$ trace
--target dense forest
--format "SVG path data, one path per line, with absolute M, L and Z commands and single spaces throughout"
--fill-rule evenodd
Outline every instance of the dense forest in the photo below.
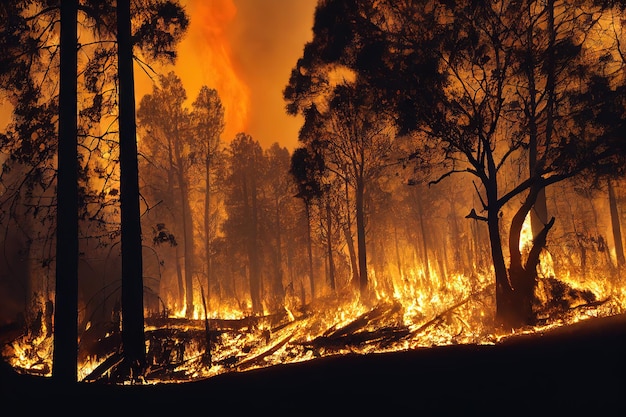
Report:
M 312 35 L 284 86 L 285 112 L 304 117 L 296 150 L 275 143 L 266 149 L 246 131 L 225 138 L 225 104 L 211 84 L 188 92 L 176 72 L 153 70 L 176 59 L 176 47 L 192 18 L 177 1 L 62 1 L 8 1 L 0 5 L 0 92 L 12 118 L 0 137 L 0 234 L 0 326 L 20 325 L 47 352 L 69 346 L 73 356 L 53 357 L 59 378 L 75 379 L 77 362 L 90 354 L 85 344 L 75 345 L 74 340 L 121 331 L 127 378 L 145 371 L 144 319 L 156 317 L 206 321 L 206 334 L 219 320 L 255 317 L 324 315 L 342 303 L 381 313 L 382 302 L 394 302 L 393 317 L 410 317 L 412 325 L 399 338 L 413 334 L 454 308 L 464 331 L 485 335 L 538 324 L 586 306 L 604 306 L 603 314 L 621 314 L 625 306 L 623 225 L 626 199 L 624 123 L 626 119 L 626 61 L 623 2 L 591 0 L 404 1 L 380 0 L 319 0 Z M 133 60 L 154 79 L 152 91 L 140 98 L 133 95 Z M 4 351 L 15 356 L 15 345 Z M 211 355 L 211 335 L 205 347 Z

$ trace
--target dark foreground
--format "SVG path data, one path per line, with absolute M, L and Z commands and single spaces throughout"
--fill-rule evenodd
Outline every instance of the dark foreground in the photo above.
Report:
M 593 416 L 626 415 L 626 315 L 590 320 L 541 335 L 519 337 L 495 346 L 459 345 L 388 354 L 333 357 L 239 373 L 224 374 L 205 381 L 145 386 L 113 386 L 94 383 L 79 383 L 72 386 L 57 386 L 49 379 L 15 374 L 4 362 L 0 373 L 0 410 L 11 410 L 11 415 L 48 416 L 230 416 L 246 415 L 339 416 L 371 415 L 390 416 L 451 415 L 458 416 L 489 415 L 500 416 L 589 415 Z

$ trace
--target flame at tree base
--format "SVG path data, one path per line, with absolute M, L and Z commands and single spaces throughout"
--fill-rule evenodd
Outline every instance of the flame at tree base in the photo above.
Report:
M 497 326 L 495 318 L 495 290 L 489 274 L 475 274 L 471 279 L 460 274 L 442 280 L 433 272 L 427 280 L 423 271 L 411 271 L 408 277 L 387 279 L 385 283 L 372 271 L 372 296 L 370 301 L 360 300 L 345 302 L 352 294 L 321 298 L 303 307 L 287 307 L 273 314 L 262 316 L 246 316 L 229 313 L 226 318 L 211 317 L 208 321 L 176 317 L 150 316 L 146 318 L 146 347 L 148 363 L 143 382 L 149 383 L 194 381 L 221 374 L 302 361 L 333 355 L 383 353 L 457 344 L 496 344 L 514 335 L 539 333 L 590 318 L 605 317 L 623 313 L 626 297 L 623 291 L 609 288 L 606 280 L 600 280 L 577 292 L 590 298 L 570 297 L 576 286 L 552 278 L 539 278 L 537 298 L 541 304 L 537 324 L 506 332 Z M 81 334 L 81 349 L 78 379 L 84 381 L 102 380 L 118 383 L 130 383 L 115 376 L 116 365 L 121 362 L 119 327 L 111 326 L 106 330 L 91 328 Z M 52 338 L 47 331 L 29 332 L 4 346 L 3 356 L 19 372 L 51 376 Z

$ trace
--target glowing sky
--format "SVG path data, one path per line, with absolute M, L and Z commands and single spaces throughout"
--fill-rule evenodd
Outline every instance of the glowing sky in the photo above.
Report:
M 312 36 L 311 31 L 316 0 L 181 0 L 190 17 L 190 25 L 187 33 L 179 47 L 179 57 L 173 69 L 182 80 L 187 93 L 189 104 L 194 100 L 202 85 L 217 89 L 225 107 L 226 127 L 222 140 L 227 143 L 239 132 L 247 132 L 266 149 L 275 141 L 293 151 L 297 143 L 297 136 L 301 123 L 301 118 L 286 115 L 282 92 L 288 81 L 290 72 L 301 55 L 304 45 Z M 137 94 L 136 101 L 151 90 L 151 81 L 142 71 L 136 71 Z

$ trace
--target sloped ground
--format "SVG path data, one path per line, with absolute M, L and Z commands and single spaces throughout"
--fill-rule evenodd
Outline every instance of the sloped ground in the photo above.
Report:
M 187 416 L 290 415 L 294 416 L 413 415 L 492 415 L 496 416 L 565 415 L 626 415 L 626 316 L 620 316 L 592 319 L 545 333 L 514 337 L 494 346 L 458 345 L 382 354 L 337 356 L 237 373 L 219 375 L 206 380 L 186 383 L 136 386 L 115 386 L 96 383 L 79 383 L 69 387 L 56 385 L 49 379 L 16 374 L 3 362 L 0 373 L 0 403 L 4 410 L 15 410 L 15 415 L 68 416 Z

